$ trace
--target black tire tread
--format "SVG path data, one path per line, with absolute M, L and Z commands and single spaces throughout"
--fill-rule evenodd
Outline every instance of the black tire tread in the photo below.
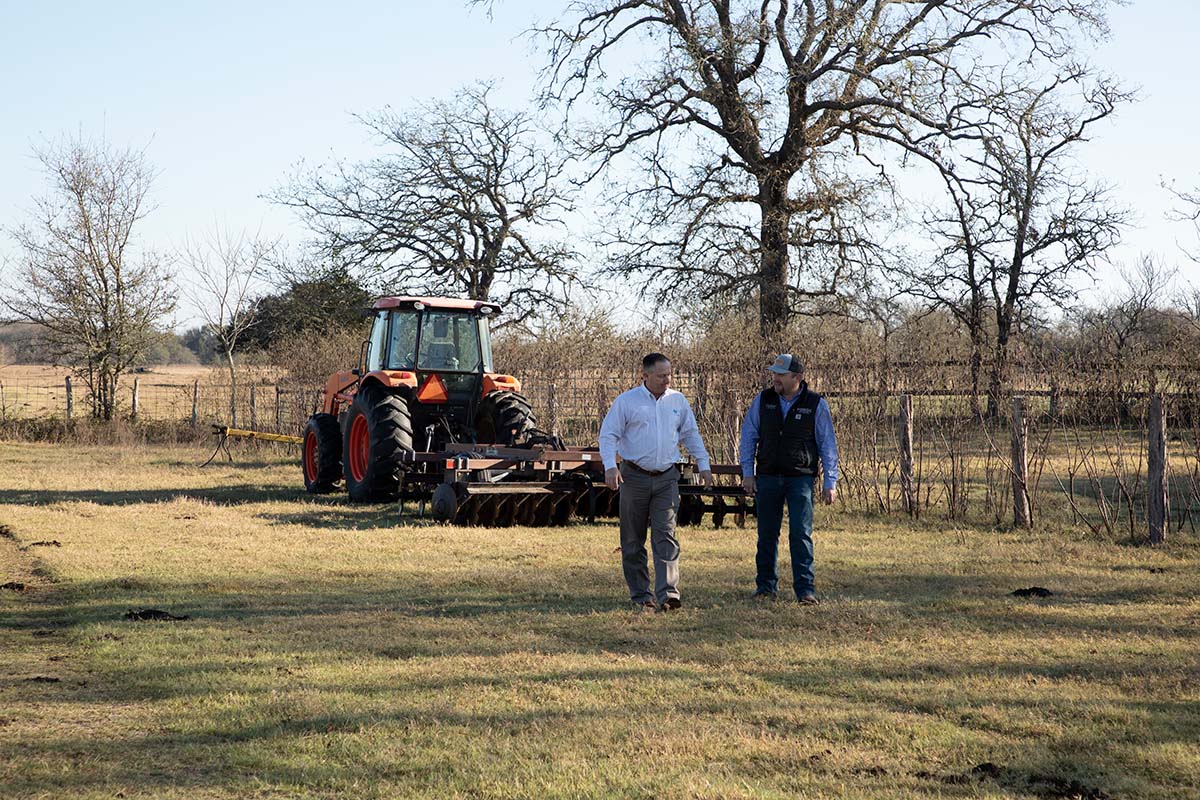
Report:
M 477 416 L 477 430 L 484 438 L 478 440 L 482 442 L 489 438 L 496 439 L 492 443 L 504 445 L 512 445 L 523 439 L 528 430 L 536 427 L 536 419 L 533 413 L 531 404 L 525 396 L 515 391 L 495 390 L 486 394 L 481 402 Z
M 322 494 L 334 491 L 342 477 L 342 462 L 343 450 L 340 428 L 336 417 L 325 412 L 312 415 L 306 424 L 305 440 L 311 430 L 315 436 L 317 445 L 317 475 L 315 481 L 309 481 L 306 470 L 304 475 L 307 492 L 314 494 Z
M 393 501 L 399 496 L 402 475 L 412 462 L 413 438 L 411 415 L 405 398 L 373 383 L 360 389 L 355 398 L 351 414 L 360 413 L 366 417 L 370 436 L 370 450 L 366 473 L 362 482 L 355 482 L 347 467 L 345 471 L 346 484 L 352 501 L 369 503 Z M 348 459 L 348 442 L 351 418 L 347 421 L 345 450 Z

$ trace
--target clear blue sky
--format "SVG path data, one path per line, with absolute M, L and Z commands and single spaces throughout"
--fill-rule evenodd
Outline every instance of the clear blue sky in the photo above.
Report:
M 563 4 L 541 0 L 497 0 L 494 19 L 458 0 L 438 2 L 138 3 L 28 3 L 0 1 L 0 227 L 13 223 L 44 184 L 30 149 L 40 141 L 67 133 L 102 134 L 115 145 L 145 146 L 150 162 L 161 172 L 153 193 L 157 208 L 143 231 L 155 246 L 165 249 L 218 224 L 298 238 L 303 234 L 288 213 L 258 198 L 279 184 L 298 161 L 323 162 L 335 155 L 353 160 L 369 155 L 372 146 L 351 114 L 450 94 L 458 87 L 480 78 L 501 81 L 496 97 L 507 108 L 525 107 L 541 57 L 519 34 L 537 19 L 548 20 Z M 1189 231 L 1162 221 L 1171 199 L 1158 186 L 1160 178 L 1177 178 L 1185 187 L 1200 184 L 1200 162 L 1196 142 L 1200 121 L 1200 96 L 1193 62 L 1200 30 L 1200 4 L 1178 0 L 1143 0 L 1112 12 L 1113 39 L 1093 54 L 1094 61 L 1142 88 L 1143 101 L 1127 109 L 1086 149 L 1085 165 L 1114 183 L 1140 217 L 1141 230 L 1131 231 L 1118 258 L 1132 261 L 1140 251 L 1155 251 L 1176 260 L 1175 240 Z M 0 254 L 13 252 L 5 241 Z

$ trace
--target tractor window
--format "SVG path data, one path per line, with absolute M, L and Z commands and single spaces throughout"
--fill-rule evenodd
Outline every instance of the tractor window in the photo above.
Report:
M 388 352 L 388 369 L 411 369 L 415 368 L 418 321 L 418 314 L 409 312 L 397 312 L 392 315 L 392 326 L 390 344 Z
M 482 353 L 483 369 L 486 372 L 491 372 L 493 368 L 493 361 L 488 318 L 484 316 L 480 316 L 477 321 Z
M 428 370 L 477 371 L 480 364 L 480 344 L 475 316 L 469 314 L 433 311 L 425 313 L 422 325 L 418 368 Z
M 382 364 L 383 348 L 388 319 L 388 311 L 378 311 L 374 319 L 369 342 L 369 349 L 367 357 L 367 372 L 380 369 Z

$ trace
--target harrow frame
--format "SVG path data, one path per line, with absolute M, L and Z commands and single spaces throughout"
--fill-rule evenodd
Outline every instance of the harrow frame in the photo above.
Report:
M 512 447 L 470 444 L 450 444 L 443 453 L 414 453 L 414 467 L 406 474 L 401 489 L 401 500 L 419 501 L 421 517 L 428 499 L 434 519 L 461 525 L 479 525 L 491 527 L 563 525 L 575 517 L 594 522 L 598 517 L 613 518 L 619 516 L 619 494 L 605 486 L 603 464 L 597 448 L 554 449 L 547 447 Z M 753 500 L 740 485 L 740 468 L 736 465 L 712 465 L 715 485 L 707 488 L 698 483 L 694 463 L 680 464 L 680 501 L 677 520 L 680 525 L 699 525 L 707 512 L 715 527 L 721 528 L 728 515 L 740 526 L 757 513 Z

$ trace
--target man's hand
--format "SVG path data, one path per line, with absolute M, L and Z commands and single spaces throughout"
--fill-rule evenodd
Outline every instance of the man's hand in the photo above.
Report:
M 612 490 L 617 491 L 619 484 L 623 481 L 619 469 L 616 467 L 606 469 L 605 476 L 605 483 L 608 488 Z
M 743 488 L 748 495 L 754 495 L 756 492 L 756 478 L 753 476 L 744 476 L 742 479 L 742 484 Z
M 828 505 L 832 505 L 836 497 L 836 488 L 825 488 L 821 494 L 821 502 Z
M 699 473 L 703 486 L 710 489 L 714 484 L 714 479 L 711 470 L 704 470 Z

